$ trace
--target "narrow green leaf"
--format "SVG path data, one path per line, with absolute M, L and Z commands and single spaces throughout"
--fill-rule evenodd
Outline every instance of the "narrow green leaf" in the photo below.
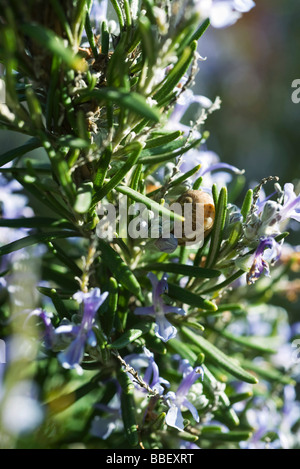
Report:
M 13 172 L 15 179 L 30 193 L 38 200 L 51 209 L 55 213 L 65 219 L 70 219 L 70 214 L 66 208 L 62 204 L 50 191 L 50 190 L 46 192 L 44 187 L 42 192 L 38 181 L 38 176 L 34 176 L 29 180 L 26 174 L 24 175 L 17 172 Z M 40 168 L 34 170 L 34 172 L 39 172 Z M 17 170 L 19 168 L 13 168 Z
M 200 26 L 196 31 L 193 36 L 191 40 L 191 42 L 194 41 L 198 41 L 200 38 L 205 32 L 210 25 L 210 21 L 208 17 L 207 19 L 203 21 L 203 22 Z
M 56 35 L 53 31 L 35 23 L 29 23 L 20 25 L 21 31 L 26 35 L 30 37 L 41 46 L 45 47 L 48 51 L 60 58 L 67 66 L 73 69 L 80 71 L 86 71 L 87 65 L 83 59 L 79 56 L 75 55 L 71 49 L 67 47 L 62 39 Z
M 141 289 L 138 281 L 133 273 L 128 266 L 115 250 L 107 243 L 103 239 L 99 238 L 98 242 L 99 248 L 101 251 L 101 259 L 111 271 L 116 279 L 127 289 L 136 296 L 140 297 L 141 293 Z
M 229 399 L 227 395 L 224 391 L 221 391 L 219 395 L 220 402 L 222 403 L 222 416 L 226 421 L 226 425 L 231 426 L 236 426 L 240 424 L 239 419 L 235 411 L 230 407 L 230 403 Z M 215 399 L 215 390 L 219 388 L 220 382 L 216 380 L 216 379 L 208 367 L 204 363 L 202 366 L 204 373 L 203 386 L 205 393 L 213 399 Z
M 185 304 L 206 310 L 213 311 L 217 311 L 217 306 L 212 302 L 201 297 L 200 296 L 182 288 L 175 284 L 168 282 L 168 294 L 170 297 L 180 301 Z
M 132 176 L 131 183 L 130 181 L 130 186 L 133 190 L 138 191 L 140 181 L 142 174 L 143 169 L 143 165 L 141 164 L 137 164 Z
M 109 51 L 109 35 L 107 22 L 105 20 L 102 22 L 101 29 L 101 53 L 107 55 Z
M 181 56 L 176 64 L 171 70 L 167 76 L 165 82 L 158 92 L 157 91 L 153 97 L 153 99 L 159 102 L 171 93 L 172 93 L 174 89 L 188 69 L 191 62 L 193 58 L 197 48 L 197 42 L 193 41 L 190 46 L 186 47 L 183 52 Z
M 132 152 L 124 164 L 116 173 L 110 180 L 108 183 L 101 187 L 95 193 L 92 199 L 92 206 L 94 206 L 113 189 L 117 189 L 116 186 L 121 182 L 128 172 L 134 166 L 138 159 L 142 149 L 142 145 L 138 143 L 134 143 L 131 150 Z
M 75 202 L 73 207 L 76 212 L 81 214 L 86 213 L 89 209 L 91 205 L 92 201 L 92 196 L 93 184 L 90 182 L 84 182 L 78 187 Z
M 151 68 L 155 63 L 157 57 L 156 52 L 156 46 L 155 48 L 156 42 L 155 37 L 153 34 L 153 29 L 150 21 L 147 16 L 140 15 L 138 22 L 138 28 L 140 33 L 141 41 L 143 52 L 143 57 L 147 59 L 147 62 Z
M 85 29 L 86 33 L 91 49 L 93 53 L 94 58 L 97 58 L 98 56 L 98 52 L 97 45 L 95 40 L 95 36 L 93 31 L 90 19 L 89 13 L 87 12 L 85 20 Z
M 57 245 L 54 241 L 50 242 L 50 240 L 47 244 L 47 245 L 49 249 L 59 261 L 69 269 L 76 276 L 80 278 L 81 278 L 82 274 L 82 271 L 76 263 L 68 253 Z
M 41 287 L 37 287 L 38 291 L 51 299 L 60 319 L 68 318 L 69 314 L 67 309 L 64 304 L 61 298 L 58 294 L 56 290 L 57 289 L 51 288 Z
M 240 269 L 225 280 L 222 282 L 218 284 L 206 289 L 201 291 L 201 294 L 205 294 L 220 290 L 231 284 L 233 282 L 238 278 L 244 274 L 245 272 L 244 270 Z
M 112 150 L 111 143 L 104 151 L 100 159 L 99 164 L 96 175 L 94 180 L 94 184 L 95 190 L 101 188 L 104 182 L 112 156 Z
M 80 237 L 80 233 L 72 231 L 58 231 L 60 232 L 45 233 L 33 234 L 8 244 L 0 247 L 0 256 L 5 255 L 20 249 L 39 243 L 47 242 L 52 241 L 59 238 Z
M 51 3 L 54 10 L 66 32 L 70 44 L 73 44 L 74 40 L 73 34 L 72 33 L 71 28 L 66 17 L 63 5 L 61 4 L 59 0 L 51 0 Z
M 139 440 L 137 427 L 135 413 L 136 412 L 134 400 L 132 393 L 128 393 L 122 392 L 121 395 L 121 410 L 124 427 L 125 432 L 127 439 L 129 443 L 132 447 L 137 447 L 139 443 Z
M 42 111 L 41 105 L 37 96 L 35 92 L 32 87 L 27 87 L 25 91 L 25 94 L 29 112 L 30 116 L 30 118 L 34 127 L 38 130 L 43 129 L 44 125 L 43 126 Z
M 84 91 L 79 98 L 76 99 L 76 102 L 85 102 L 91 100 L 99 102 L 109 102 L 114 104 L 122 108 L 132 111 L 142 117 L 155 122 L 159 122 L 160 114 L 158 109 L 149 105 L 148 104 L 143 96 L 135 92 L 130 91 L 120 88 L 119 89 L 108 87 L 101 89 L 96 89 L 89 91 Z
M 238 402 L 245 401 L 243 400 L 249 399 L 254 396 L 252 391 L 246 391 L 246 392 L 235 394 L 230 396 L 230 404 L 232 405 Z
M 168 161 L 182 155 L 190 150 L 195 147 L 199 146 L 203 140 L 203 138 L 201 138 L 188 143 L 190 144 L 180 146 L 177 150 L 168 152 L 166 153 L 158 154 L 154 154 L 146 156 L 140 156 L 139 161 L 140 163 L 152 165 L 164 162 L 164 161 Z
M 66 220 L 62 219 L 59 220 L 54 218 L 46 217 L 30 217 L 26 218 L 12 219 L 0 219 L 0 227 L 21 228 L 37 228 L 46 227 L 61 228 L 74 229 L 74 225 Z
M 111 0 L 111 3 L 113 7 L 114 8 L 117 15 L 118 20 L 120 27 L 121 31 L 123 29 L 125 24 L 124 22 L 124 18 L 123 14 L 122 9 L 118 0 Z
M 190 346 L 186 343 L 182 341 L 175 338 L 170 340 L 167 343 L 168 349 L 172 349 L 170 350 L 174 353 L 180 354 L 181 358 L 188 360 L 191 365 L 193 366 L 197 358 L 197 355 L 192 351 Z
M 198 441 L 199 437 L 197 435 L 190 433 L 186 431 L 180 431 L 177 436 L 178 436 L 179 439 L 182 440 L 195 443 L 196 442 Z
M 246 431 L 230 431 L 226 432 L 203 432 L 199 437 L 199 439 L 204 439 L 209 440 L 214 442 L 217 441 L 235 442 L 244 441 L 250 439 L 252 435 L 252 432 Z
M 209 26 L 210 24 L 210 20 L 206 19 L 195 32 L 194 28 L 190 30 L 189 28 L 190 33 L 185 35 L 179 45 L 179 51 L 182 51 L 186 46 L 190 44 L 194 41 L 198 41 L 200 38 L 205 32 Z
M 121 349 L 127 346 L 143 335 L 150 331 L 151 327 L 152 327 L 152 323 L 148 323 L 139 323 L 133 326 L 121 336 L 113 342 L 112 343 L 107 345 L 108 348 L 119 349 Z
M 215 346 L 200 335 L 196 334 L 189 329 L 183 326 L 182 330 L 183 334 L 195 344 L 205 353 L 205 356 L 209 358 L 219 365 L 222 368 L 237 378 L 241 380 L 252 384 L 256 384 L 258 382 L 254 375 L 250 374 L 233 361 L 220 350 Z
M 199 164 L 181 176 L 178 177 L 172 181 L 169 185 L 169 187 L 173 187 L 177 185 L 181 184 L 187 180 L 189 178 L 195 175 L 201 168 L 201 164 Z
M 203 179 L 203 177 L 201 176 L 199 177 L 198 177 L 195 181 L 193 185 L 193 190 L 199 190 L 200 187 L 202 183 Z
M 160 155 L 170 153 L 183 147 L 187 141 L 187 137 L 181 136 L 176 139 L 168 143 L 162 145 L 149 148 L 145 147 L 141 153 L 141 159 L 147 157 Z
M 283 374 L 282 371 L 275 369 L 270 363 L 264 362 L 256 363 L 252 361 L 245 359 L 241 360 L 242 365 L 264 379 L 277 382 L 284 384 L 288 384 L 295 385 L 295 380 L 289 376 Z
M 242 205 L 241 212 L 241 213 L 243 217 L 243 221 L 245 222 L 247 218 L 249 212 L 251 208 L 253 199 L 253 190 L 251 189 L 250 188 L 247 192 Z
M 41 147 L 41 143 L 38 139 L 34 138 L 32 138 L 27 142 L 23 145 L 14 149 L 11 150 L 1 155 L 0 156 L 0 166 L 3 166 L 16 158 L 18 158 L 29 152 L 34 150 L 37 148 Z
M 153 138 L 148 139 L 144 148 L 145 150 L 163 146 L 177 139 L 183 135 L 183 131 L 176 131 L 174 132 L 168 133 L 161 135 L 160 133 L 157 137 L 153 137 L 154 133 L 150 135 Z
M 166 414 L 166 412 L 161 412 L 152 424 L 151 427 L 153 432 L 154 431 L 160 431 L 164 429 Z
M 75 403 L 80 399 L 85 396 L 94 389 L 99 387 L 99 381 L 101 377 L 101 372 L 92 378 L 89 382 L 84 384 L 78 388 L 76 390 L 66 394 L 64 394 L 50 401 L 46 402 L 46 405 L 50 412 L 50 414 L 56 414 L 62 412 Z
M 126 186 L 121 185 L 115 188 L 119 192 L 130 197 L 131 199 L 136 201 L 136 202 L 144 204 L 148 208 L 154 212 L 160 215 L 170 217 L 170 221 L 176 219 L 180 221 L 184 221 L 184 218 L 181 216 L 161 205 L 144 195 Z
M 91 142 L 88 141 L 81 138 L 70 135 L 66 135 L 62 137 L 60 137 L 57 141 L 57 142 L 60 146 L 74 148 L 83 149 L 88 148 L 91 146 Z
M 142 269 L 149 271 L 153 270 L 161 272 L 173 273 L 186 276 L 200 278 L 213 278 L 218 277 L 221 273 L 220 271 L 209 269 L 202 268 L 189 265 L 173 263 L 152 263 L 154 264 L 149 264 L 142 267 Z
M 223 230 L 225 222 L 226 217 L 227 203 L 227 191 L 226 187 L 223 187 L 220 192 L 218 199 L 218 202 L 216 208 L 216 212 L 215 219 L 212 231 L 209 251 L 207 256 L 206 265 L 207 268 L 211 268 L 214 264 L 218 256 L 222 239 Z
M 109 293 L 108 300 L 108 308 L 105 314 L 101 317 L 101 322 L 105 331 L 109 337 L 110 336 L 112 329 L 114 325 L 115 317 L 118 307 L 118 297 L 119 289 L 117 280 L 112 277 L 109 280 L 109 284 L 108 289 Z
M 245 347 L 265 353 L 272 353 L 270 354 L 276 353 L 276 347 L 272 347 L 268 346 L 268 343 L 274 344 L 274 340 L 272 338 L 264 337 L 254 337 L 256 336 L 251 337 L 237 336 L 224 329 L 217 330 L 215 327 L 213 330 L 224 337 L 230 341 L 234 342 Z

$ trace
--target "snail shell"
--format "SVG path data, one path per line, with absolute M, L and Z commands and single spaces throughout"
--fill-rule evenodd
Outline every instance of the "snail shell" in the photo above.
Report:
M 203 191 L 199 190 L 188 190 L 179 197 L 176 202 L 182 205 L 187 204 L 192 204 L 192 228 L 195 232 L 197 228 L 196 223 L 196 216 L 197 212 L 196 210 L 197 204 L 203 204 L 204 212 L 204 225 L 201 224 L 201 230 L 204 230 L 204 238 L 208 235 L 212 229 L 214 223 L 215 217 L 215 208 L 213 198 L 207 193 Z M 197 237 L 196 234 L 194 239 L 186 237 L 184 231 L 184 223 L 182 227 L 183 234 L 182 238 L 178 238 L 178 244 L 183 245 L 187 243 L 191 244 L 196 241 Z

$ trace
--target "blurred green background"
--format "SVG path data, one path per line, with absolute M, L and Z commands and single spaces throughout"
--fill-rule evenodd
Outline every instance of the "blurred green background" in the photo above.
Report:
M 234 25 L 225 29 L 214 29 L 210 27 L 200 41 L 199 51 L 202 56 L 207 57 L 206 62 L 200 62 L 200 70 L 197 77 L 195 90 L 199 94 L 204 94 L 213 100 L 218 95 L 222 101 L 221 109 L 210 116 L 205 127 L 212 133 L 207 146 L 219 155 L 221 160 L 245 169 L 248 181 L 257 181 L 269 175 L 279 175 L 282 184 L 291 182 L 300 176 L 300 104 L 294 104 L 290 98 L 294 90 L 291 86 L 294 79 L 300 79 L 300 0 L 256 0 L 256 7 L 246 14 Z

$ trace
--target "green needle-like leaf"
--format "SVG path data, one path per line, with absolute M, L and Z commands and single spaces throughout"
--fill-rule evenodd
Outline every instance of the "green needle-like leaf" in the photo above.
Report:
M 144 205 L 155 213 L 164 216 L 168 217 L 172 220 L 176 219 L 180 221 L 184 221 L 184 218 L 181 216 L 152 200 L 148 197 L 126 186 L 121 185 L 117 187 L 116 186 L 116 190 L 121 193 L 128 196 L 133 200 Z
M 253 197 L 253 190 L 251 189 L 250 188 L 247 192 L 242 205 L 241 212 L 241 213 L 243 217 L 243 221 L 245 222 L 250 211 L 252 205 Z
M 152 325 L 151 321 L 150 323 L 139 323 L 134 326 L 127 331 L 121 336 L 113 342 L 112 343 L 107 345 L 108 348 L 121 349 L 127 346 L 146 333 L 149 332 L 152 326 Z
M 132 153 L 124 164 L 110 180 L 107 184 L 97 190 L 92 199 L 92 205 L 93 207 L 104 197 L 111 191 L 114 189 L 118 189 L 116 187 L 123 179 L 130 170 L 134 166 L 138 159 L 142 149 L 142 145 L 138 143 L 134 143 L 131 147 Z
M 42 146 L 40 141 L 35 138 L 31 138 L 28 142 L 21 146 L 7 152 L 1 155 L 0 156 L 0 166 L 3 166 L 16 158 L 20 157 L 27 153 L 36 149 Z
M 160 118 L 160 114 L 158 109 L 149 105 L 146 100 L 143 96 L 135 92 L 128 91 L 125 89 L 120 88 L 116 89 L 116 88 L 107 87 L 102 89 L 96 89 L 89 91 L 84 91 L 81 95 L 76 101 L 81 103 L 86 102 L 92 100 L 101 103 L 112 103 L 122 108 L 132 111 L 140 116 L 152 121 L 158 122 Z
M 200 296 L 182 288 L 175 284 L 168 282 L 168 294 L 170 297 L 180 301 L 185 304 L 187 304 L 204 310 L 215 311 L 219 308 L 212 302 L 201 297 Z
M 189 265 L 173 263 L 155 263 L 143 266 L 142 269 L 149 271 L 153 271 L 151 270 L 162 272 L 173 273 L 186 276 L 198 278 L 213 278 L 218 277 L 221 273 L 220 271 L 209 269 L 202 268 Z
M 210 358 L 213 362 L 218 364 L 222 368 L 237 378 L 241 380 L 252 384 L 256 384 L 258 382 L 254 375 L 250 374 L 242 368 L 234 361 L 214 345 L 208 341 L 200 335 L 196 334 L 189 329 L 183 326 L 182 330 L 183 334 L 195 344 L 199 347 L 200 350 L 204 352 L 206 357 Z
M 99 247 L 101 251 L 101 259 L 104 263 L 110 270 L 113 274 L 116 279 L 127 289 L 132 293 L 138 297 L 140 297 L 141 293 L 141 289 L 138 281 L 133 273 L 117 252 L 107 243 L 103 239 L 99 238 L 98 243 Z
M 217 203 L 215 219 L 211 236 L 210 246 L 209 251 L 207 256 L 206 265 L 207 268 L 211 268 L 214 264 L 218 256 L 222 239 L 223 230 L 225 222 L 226 217 L 227 203 L 227 190 L 224 186 L 220 192 Z
M 21 29 L 24 34 L 30 37 L 37 43 L 42 46 L 54 55 L 58 57 L 68 66 L 72 69 L 80 71 L 84 71 L 87 69 L 87 65 L 84 60 L 80 57 L 74 54 L 72 50 L 66 46 L 62 39 L 56 35 L 53 31 L 35 23 L 28 24 L 22 24 Z
M 55 240 L 55 239 L 62 238 L 77 237 L 81 237 L 81 234 L 79 232 L 71 231 L 62 231 L 58 232 L 48 233 L 33 234 L 8 244 L 0 247 L 0 256 L 5 255 L 18 250 L 38 243 L 42 243 Z

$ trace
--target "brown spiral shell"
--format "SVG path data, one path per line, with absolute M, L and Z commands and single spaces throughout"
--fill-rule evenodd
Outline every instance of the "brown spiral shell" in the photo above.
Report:
M 176 201 L 182 205 L 185 204 L 192 204 L 192 215 L 193 219 L 192 222 L 192 226 L 193 230 L 196 230 L 196 204 L 204 204 L 204 226 L 200 228 L 204 229 L 204 238 L 208 235 L 212 229 L 214 223 L 215 217 L 215 207 L 213 199 L 209 194 L 203 191 L 199 190 L 188 190 L 179 197 Z M 185 237 L 184 228 L 183 231 L 183 237 L 178 239 L 178 244 L 183 245 L 187 243 L 192 244 L 193 240 L 189 238 Z

